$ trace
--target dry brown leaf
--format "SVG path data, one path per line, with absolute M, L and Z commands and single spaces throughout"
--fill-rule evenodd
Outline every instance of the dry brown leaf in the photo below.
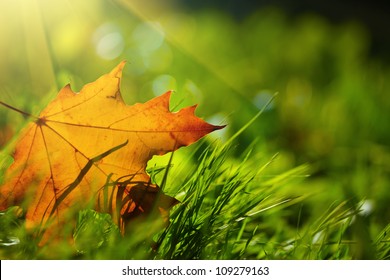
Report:
M 63 88 L 55 99 L 36 117 L 30 115 L 31 121 L 25 129 L 21 132 L 16 144 L 13 163 L 6 172 L 4 181 L 0 188 L 0 210 L 13 205 L 20 205 L 26 210 L 26 228 L 33 228 L 39 225 L 47 226 L 50 220 L 50 229 L 60 226 L 73 212 L 90 206 L 99 211 L 111 213 L 115 222 L 125 231 L 125 224 L 128 219 L 141 213 L 150 212 L 155 208 L 164 213 L 176 203 L 175 199 L 161 193 L 158 186 L 150 183 L 150 178 L 145 170 L 147 163 L 153 155 L 161 155 L 189 145 L 209 133 L 223 127 L 209 124 L 195 116 L 195 106 L 185 108 L 173 113 L 169 111 L 170 91 L 143 104 L 125 105 L 119 89 L 124 61 L 108 74 L 104 75 L 94 82 L 84 86 L 79 93 L 74 93 L 68 85 Z M 1 101 L 2 105 L 12 108 Z

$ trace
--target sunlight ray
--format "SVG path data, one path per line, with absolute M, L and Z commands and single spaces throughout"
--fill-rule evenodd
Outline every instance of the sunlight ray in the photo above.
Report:
M 164 26 L 162 22 L 156 23 L 151 18 L 159 18 L 152 14 L 154 13 L 147 9 L 148 5 L 141 1 L 132 1 L 116 0 L 120 5 L 129 11 L 136 16 L 142 21 L 150 25 L 153 29 L 157 30 L 161 29 L 160 23 L 165 31 L 165 36 L 170 45 L 174 47 L 189 57 L 195 62 L 211 74 L 217 79 L 230 88 L 235 95 L 232 97 L 238 98 L 241 102 L 244 101 L 249 105 L 247 106 L 253 106 L 252 102 L 238 85 L 235 84 L 233 80 L 226 76 L 225 76 L 223 72 L 218 69 L 218 66 L 212 63 L 195 50 L 182 42 L 179 37 L 166 26 Z
M 42 17 L 42 12 L 38 1 L 33 0 L 31 1 L 18 1 L 21 7 L 22 26 L 25 39 L 25 50 L 27 58 L 30 77 L 30 81 L 32 88 L 31 92 L 38 93 L 47 93 L 53 91 L 58 91 L 58 87 L 52 88 L 57 84 L 50 51 L 50 46 L 46 35 L 44 23 Z

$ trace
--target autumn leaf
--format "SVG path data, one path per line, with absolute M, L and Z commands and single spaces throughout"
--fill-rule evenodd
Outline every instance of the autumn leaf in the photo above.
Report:
M 155 155 L 161 155 L 191 144 L 207 134 L 224 126 L 213 126 L 194 115 L 195 106 L 185 108 L 173 113 L 169 111 L 170 91 L 143 104 L 125 105 L 119 89 L 124 61 L 108 74 L 104 75 L 94 82 L 84 86 L 79 93 L 74 93 L 68 85 L 63 88 L 56 97 L 37 117 L 23 112 L 2 102 L 2 105 L 26 115 L 32 120 L 21 133 L 16 143 L 13 155 L 14 161 L 7 171 L 0 189 L 0 211 L 12 205 L 21 206 L 25 211 L 27 229 L 34 228 L 38 225 L 51 228 L 60 227 L 73 212 L 83 208 L 92 207 L 98 211 L 110 213 L 124 234 L 126 227 L 126 222 L 137 215 L 150 212 L 156 209 L 164 213 L 178 201 L 162 193 L 157 185 L 153 184 L 145 170 L 148 161 Z

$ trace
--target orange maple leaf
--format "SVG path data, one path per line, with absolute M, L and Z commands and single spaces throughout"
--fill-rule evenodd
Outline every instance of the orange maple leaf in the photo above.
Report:
M 49 224 L 50 228 L 61 225 L 72 211 L 90 206 L 99 211 L 111 213 L 123 233 L 128 219 L 141 213 L 149 212 L 156 208 L 164 212 L 178 201 L 161 193 L 158 186 L 150 182 L 150 178 L 145 170 L 147 163 L 153 155 L 161 155 L 192 143 L 209 133 L 223 127 L 211 125 L 195 116 L 195 106 L 185 108 L 173 113 L 169 111 L 170 91 L 143 104 L 125 105 L 119 89 L 124 61 L 108 74 L 104 75 L 94 82 L 84 86 L 79 93 L 74 93 L 68 85 L 63 88 L 55 99 L 37 117 L 27 114 L 32 120 L 21 133 L 15 147 L 14 161 L 5 174 L 4 184 L 0 186 L 0 211 L 12 205 L 20 205 L 25 208 L 27 229 Z M 1 104 L 15 110 L 20 111 L 2 102 Z

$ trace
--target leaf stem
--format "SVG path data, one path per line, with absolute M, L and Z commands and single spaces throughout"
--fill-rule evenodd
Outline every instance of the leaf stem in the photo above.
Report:
M 3 106 L 15 111 L 23 115 L 23 116 L 30 117 L 37 119 L 39 118 L 35 116 L 29 113 L 28 113 L 16 108 L 1 101 L 0 100 L 0 104 L 3 105 Z

